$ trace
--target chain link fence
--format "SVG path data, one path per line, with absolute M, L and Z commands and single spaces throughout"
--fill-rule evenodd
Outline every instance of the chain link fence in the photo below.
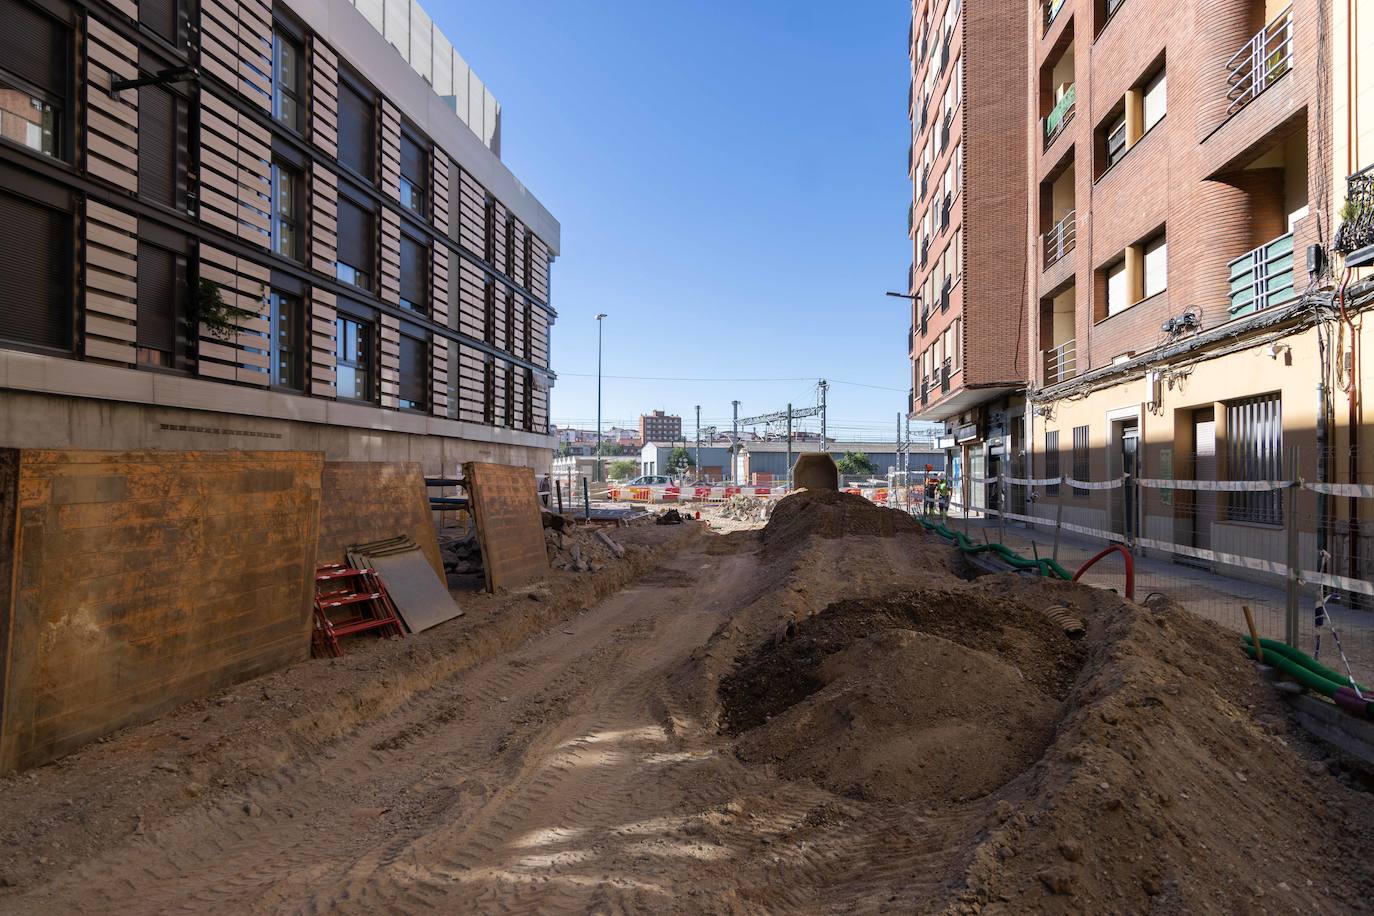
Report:
M 948 506 L 948 524 L 974 541 L 1000 542 L 1028 558 L 1052 558 L 1072 573 L 1110 544 L 1124 545 L 1132 556 L 1135 601 L 1144 602 L 1154 593 L 1241 633 L 1248 631 L 1243 609 L 1250 608 L 1261 636 L 1287 642 L 1342 672 L 1348 667 L 1363 684 L 1374 678 L 1374 478 L 1344 483 L 1318 483 L 1349 456 L 1291 449 L 1270 467 L 1252 469 L 1248 480 L 1217 480 L 1217 455 L 1207 453 L 1177 455 L 1171 450 L 1132 458 L 1133 470 L 1091 480 L 1086 457 L 1064 472 L 1041 478 L 1008 475 L 967 480 Z M 1126 561 L 1113 555 L 1092 566 L 1081 578 L 1085 583 L 1126 594 Z M 1173 470 L 1189 468 L 1188 479 L 1175 479 Z

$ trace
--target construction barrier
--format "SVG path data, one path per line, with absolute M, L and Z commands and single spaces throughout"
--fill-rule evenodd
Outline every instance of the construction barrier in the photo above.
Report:
M 677 486 L 638 486 L 634 487 L 609 487 L 606 496 L 610 501 L 657 503 L 673 503 L 728 499 L 732 496 L 741 495 L 752 498 L 775 499 L 786 495 L 787 491 L 784 487 L 725 486 L 681 487 Z

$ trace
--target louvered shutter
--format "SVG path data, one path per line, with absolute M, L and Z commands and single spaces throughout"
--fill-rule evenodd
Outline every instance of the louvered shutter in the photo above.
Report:
M 422 406 L 427 404 L 427 345 L 424 340 L 401 334 L 400 341 L 399 370 L 399 398 Z
M 0 0 L 0 66 L 24 80 L 43 90 L 65 97 L 67 86 L 66 72 L 69 29 L 25 3 L 14 0 Z
M 177 338 L 176 315 L 176 259 L 173 252 L 147 243 L 139 243 L 138 248 L 137 276 L 136 339 L 139 346 L 175 354 Z
M 373 175 L 374 143 L 373 133 L 374 107 L 368 100 L 341 83 L 338 88 L 338 160 L 369 179 Z
M 179 0 L 138 0 L 138 17 L 141 24 L 174 45 L 178 44 L 179 32 Z
M 372 243 L 372 222 L 369 214 L 361 208 L 346 199 L 340 198 L 337 204 L 337 260 L 372 274 L 373 270 Z
M 422 244 L 408 236 L 402 235 L 400 241 L 400 296 L 415 304 L 423 311 L 427 311 L 425 289 L 427 252 Z
M 138 188 L 140 196 L 148 200 L 171 206 L 176 206 L 176 165 L 175 100 L 170 92 L 160 86 L 143 86 L 138 89 Z
M 70 215 L 6 194 L 0 194 L 0 339 L 33 345 L 67 349 L 71 347 L 72 247 L 72 223 Z

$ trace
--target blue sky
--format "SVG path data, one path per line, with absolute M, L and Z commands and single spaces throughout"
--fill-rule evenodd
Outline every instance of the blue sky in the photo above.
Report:
M 503 105 L 503 159 L 562 223 L 562 252 L 553 269 L 553 303 L 559 314 L 553 335 L 553 419 L 595 422 L 596 312 L 605 312 L 603 412 L 607 422 L 627 422 L 655 407 L 682 414 L 689 428 L 698 403 L 705 423 L 729 418 L 732 398 L 746 415 L 815 403 L 815 378 L 829 378 L 832 433 L 895 431 L 896 414 L 905 407 L 907 302 L 882 295 L 904 286 L 910 255 L 904 207 L 911 194 L 905 172 L 908 4 L 899 0 L 776 0 L 685 2 L 581 0 L 430 0 L 426 8 Z M 785 379 L 781 381 L 656 381 L 648 379 Z

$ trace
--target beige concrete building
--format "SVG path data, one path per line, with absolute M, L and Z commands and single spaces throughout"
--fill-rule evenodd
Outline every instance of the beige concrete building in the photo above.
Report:
M 200 0 L 116 0 L 82 4 L 59 0 L 0 0 L 0 234 L 0 445 L 20 447 L 319 450 L 331 459 L 418 460 L 428 472 L 453 471 L 463 459 L 511 462 L 547 469 L 554 447 L 549 428 L 550 265 L 559 250 L 559 224 L 500 160 L 500 105 L 426 15 L 410 0 Z
M 1374 561 L 1374 499 L 1260 487 L 1261 482 L 1299 480 L 1336 487 L 1374 483 L 1373 438 L 1361 394 L 1374 379 L 1361 355 L 1371 335 L 1362 316 L 1374 297 L 1352 265 L 1374 259 L 1374 201 L 1361 171 L 1374 163 L 1374 80 L 1359 67 L 1360 52 L 1370 59 L 1374 20 L 1357 2 L 1232 0 L 1178 4 L 1152 0 L 1049 0 L 1031 19 L 1031 72 L 1039 75 L 1027 92 L 1033 175 L 1027 232 L 1038 248 L 1028 276 L 1032 382 L 1026 396 L 1024 466 L 1028 476 L 1126 482 L 1112 491 L 1070 486 L 1014 493 L 1012 512 L 1062 521 L 1182 561 L 1235 567 L 1270 580 L 1296 544 L 1302 570 L 1320 570 L 1326 553 L 1332 573 L 1365 582 Z M 1171 489 L 1157 481 L 1199 480 L 1211 488 Z M 1344 208 L 1348 176 L 1354 205 Z

